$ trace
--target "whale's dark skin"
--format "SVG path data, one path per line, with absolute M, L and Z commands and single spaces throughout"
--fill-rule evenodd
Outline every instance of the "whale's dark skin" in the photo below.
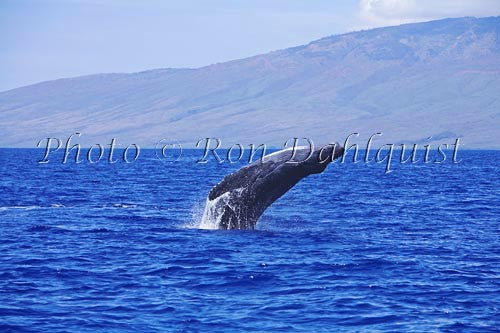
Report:
M 259 218 L 265 210 L 269 206 L 284 194 L 303 178 L 309 175 L 323 172 L 328 164 L 343 154 L 344 148 L 337 143 L 316 148 L 306 147 L 296 147 L 295 152 L 291 149 L 283 150 L 269 155 L 226 176 L 220 183 L 213 187 L 208 196 L 209 201 L 214 200 L 230 191 L 228 198 L 218 210 L 218 215 L 214 218 L 220 220 L 219 229 L 254 229 Z

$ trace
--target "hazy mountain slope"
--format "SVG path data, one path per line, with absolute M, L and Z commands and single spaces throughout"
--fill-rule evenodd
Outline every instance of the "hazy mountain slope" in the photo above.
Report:
M 83 133 L 79 142 L 90 144 L 99 142 L 108 143 L 113 136 L 123 143 L 137 143 L 150 147 L 161 138 L 173 138 L 192 146 L 200 138 L 211 136 L 224 139 L 228 142 L 281 144 L 288 137 L 307 136 L 319 140 L 335 139 L 342 141 L 348 133 L 359 132 L 366 136 L 376 132 L 384 132 L 386 142 L 419 141 L 432 135 L 451 142 L 454 136 L 461 136 L 468 147 L 500 147 L 500 17 L 477 19 L 473 18 L 451 19 L 370 30 L 329 37 L 301 46 L 244 59 L 193 69 L 162 69 L 130 74 L 103 74 L 45 82 L 0 93 L 0 146 L 34 146 L 39 139 L 51 136 L 63 138 L 77 131 Z

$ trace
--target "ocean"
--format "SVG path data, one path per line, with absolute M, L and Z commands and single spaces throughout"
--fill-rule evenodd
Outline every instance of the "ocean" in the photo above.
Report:
M 495 332 L 500 326 L 500 151 L 459 151 L 460 162 L 394 164 L 392 173 L 385 174 L 385 165 L 374 163 L 333 163 L 323 173 L 306 178 L 266 210 L 254 231 L 200 229 L 200 220 L 209 190 L 227 174 L 240 168 L 244 163 L 195 163 L 201 156 L 198 150 L 187 150 L 177 162 L 159 160 L 152 150 L 143 150 L 136 162 L 62 163 L 60 157 L 39 165 L 44 151 L 33 149 L 0 149 L 0 332 L 199 332 L 273 331 L 284 332 L 380 331 L 399 332 Z

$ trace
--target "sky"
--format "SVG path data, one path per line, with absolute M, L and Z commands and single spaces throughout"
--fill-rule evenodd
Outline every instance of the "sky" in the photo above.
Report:
M 376 27 L 451 17 L 474 16 L 500 16 L 500 0 L 237 0 L 136 0 L 0 0 L 0 91 L 48 80 L 97 73 L 122 72 L 134 72 L 157 68 L 199 67 L 219 62 L 242 58 L 275 50 L 304 44 L 329 35 Z

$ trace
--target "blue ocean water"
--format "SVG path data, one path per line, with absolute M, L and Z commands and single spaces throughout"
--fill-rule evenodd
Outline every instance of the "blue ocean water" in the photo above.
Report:
M 442 332 L 497 331 L 500 326 L 500 172 L 498 151 L 460 151 L 460 163 L 394 165 L 394 173 L 384 174 L 384 165 L 359 163 L 331 164 L 323 174 L 307 177 L 267 210 L 254 231 L 201 230 L 197 228 L 207 193 L 224 175 L 242 166 L 237 164 L 194 163 L 201 156 L 199 151 L 189 151 L 175 164 L 157 160 L 152 151 L 143 151 L 135 163 L 62 164 L 57 158 L 47 164 L 36 164 L 43 154 L 40 150 L 0 149 L 0 332 L 107 332 L 204 331 L 227 332 L 243 331 L 322 332 L 343 331 Z

